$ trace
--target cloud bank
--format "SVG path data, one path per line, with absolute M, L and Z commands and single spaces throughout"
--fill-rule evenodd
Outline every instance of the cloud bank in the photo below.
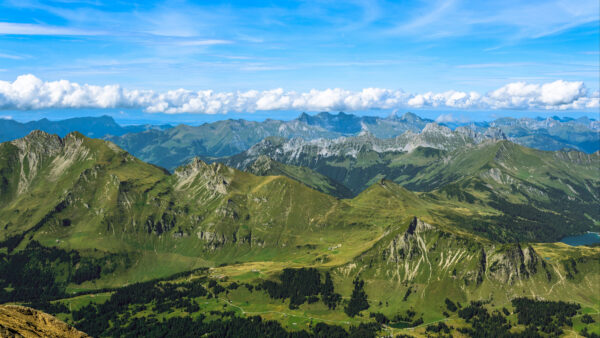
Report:
M 360 91 L 351 91 L 340 89 L 312 90 L 304 93 L 279 89 L 263 91 L 252 90 L 244 92 L 215 92 L 210 90 L 196 91 L 181 89 L 159 92 L 148 90 L 130 90 L 117 85 L 100 86 L 76 83 L 65 80 L 45 82 L 31 74 L 19 76 L 14 82 L 0 81 L 0 110 L 30 110 L 56 108 L 64 109 L 73 108 L 138 108 L 150 113 L 165 113 L 170 114 L 185 113 L 222 114 L 230 112 L 247 112 L 279 110 L 326 111 L 353 111 L 383 109 L 410 108 L 492 109 L 514 109 L 575 110 L 596 109 L 600 107 L 600 96 L 599 92 L 589 93 L 583 82 L 558 80 L 550 83 L 536 84 L 521 82 L 510 83 L 493 91 L 483 94 L 475 92 L 450 91 L 439 93 L 410 94 L 403 91 L 377 88 L 366 88 Z

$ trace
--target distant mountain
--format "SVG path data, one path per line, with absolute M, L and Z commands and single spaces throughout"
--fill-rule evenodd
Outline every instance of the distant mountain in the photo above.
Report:
M 390 138 L 401 134 L 407 131 L 418 132 L 422 130 L 427 123 L 433 122 L 433 120 L 423 119 L 412 113 L 406 113 L 401 116 L 393 114 L 386 118 L 382 118 L 373 116 L 358 116 L 341 112 L 336 115 L 327 112 L 323 112 L 313 116 L 303 113 L 296 119 L 311 126 L 318 126 L 324 129 L 346 135 L 354 135 L 366 131 L 379 138 Z
M 576 119 L 568 118 L 562 118 L 554 116 L 543 119 L 519 118 L 521 119 L 509 118 L 501 118 L 488 123 L 469 124 L 467 127 L 477 131 L 481 131 L 493 127 L 500 129 L 510 140 L 516 143 L 541 150 L 560 150 L 566 148 L 576 149 L 588 153 L 592 153 L 600 149 L 600 122 L 584 117 Z
M 264 155 L 282 163 L 310 168 L 346 186 L 356 195 L 383 177 L 397 181 L 396 178 L 414 174 L 413 170 L 430 165 L 432 160 L 440 160 L 444 154 L 458 149 L 469 148 L 487 140 L 505 139 L 502 132 L 481 134 L 466 128 L 458 128 L 454 131 L 434 123 L 428 123 L 419 134 L 409 131 L 397 137 L 388 139 L 380 139 L 367 132 L 361 132 L 358 136 L 346 137 L 331 140 L 327 139 L 306 140 L 299 138 L 287 139 L 275 137 L 265 139 L 246 151 L 228 158 L 218 160 L 230 166 L 244 170 L 259 157 Z
M 149 130 L 144 132 L 124 135 L 120 137 L 107 137 L 106 139 L 127 150 L 140 159 L 163 167 L 172 170 L 195 157 L 207 158 L 229 156 L 246 150 L 256 143 L 269 136 L 300 137 L 308 139 L 321 138 L 338 138 L 341 134 L 327 130 L 317 126 L 310 126 L 301 121 L 295 120 L 287 122 L 269 119 L 262 122 L 258 122 L 242 120 L 225 120 L 194 127 L 185 125 L 179 125 L 173 128 L 165 130 Z
M 393 115 L 386 118 L 374 117 L 362 117 L 345 113 L 333 114 L 324 112 L 313 116 L 303 113 L 296 119 L 290 121 L 268 120 L 257 122 L 241 120 L 225 120 L 194 127 L 182 125 L 166 130 L 153 130 L 120 136 L 111 136 L 106 138 L 141 159 L 171 170 L 185 163 L 195 156 L 206 159 L 229 156 L 245 151 L 255 144 L 268 137 L 275 136 L 287 138 L 301 138 L 306 140 L 323 139 L 330 139 L 367 133 L 380 138 L 395 136 L 408 132 L 420 132 L 430 120 L 422 119 L 410 112 L 400 117 Z
M 160 130 L 170 128 L 168 125 L 156 126 L 146 125 L 126 126 L 122 126 L 116 123 L 112 117 L 104 115 L 100 117 L 84 117 L 74 118 L 57 121 L 51 121 L 45 118 L 40 120 L 23 123 L 8 119 L 0 119 L 0 142 L 8 141 L 23 137 L 35 130 L 40 130 L 63 137 L 69 133 L 75 131 L 79 132 L 89 137 L 101 138 L 107 135 L 122 135 L 128 133 L 136 133 L 150 129 L 158 129 Z
M 422 139 L 414 140 L 413 144 L 436 143 L 433 139 L 425 140 L 426 133 L 420 134 L 426 126 L 447 127 L 443 124 L 431 124 L 433 120 L 423 119 L 409 112 L 401 116 L 393 114 L 387 117 L 359 116 L 341 112 L 337 114 L 323 112 L 316 115 L 301 114 L 298 118 L 290 121 L 283 121 L 270 119 L 260 122 L 241 120 L 224 120 L 197 126 L 180 125 L 173 128 L 169 126 L 120 126 L 110 117 L 77 118 L 60 121 L 49 121 L 45 119 L 26 123 L 20 123 L 10 120 L 0 120 L 0 141 L 7 141 L 22 137 L 36 129 L 63 136 L 72 131 L 78 131 L 89 137 L 104 138 L 116 144 L 144 161 L 172 170 L 196 157 L 211 161 L 217 158 L 231 156 L 245 151 L 265 138 L 273 136 L 288 138 L 300 138 L 304 140 L 329 139 L 357 136 L 366 134 L 381 139 L 392 139 L 400 136 L 409 140 L 417 134 Z M 554 117 L 546 119 L 520 119 L 504 118 L 491 122 L 480 122 L 461 125 L 448 124 L 461 135 L 479 137 L 506 138 L 516 143 L 542 150 L 574 149 L 590 153 L 600 150 L 600 122 L 586 118 L 575 119 Z

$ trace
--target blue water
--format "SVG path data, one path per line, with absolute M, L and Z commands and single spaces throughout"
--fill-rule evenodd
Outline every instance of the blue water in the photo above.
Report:
M 595 244 L 600 243 L 600 233 L 588 232 L 587 233 L 579 235 L 565 237 L 560 240 L 560 242 L 573 246 L 577 246 Z

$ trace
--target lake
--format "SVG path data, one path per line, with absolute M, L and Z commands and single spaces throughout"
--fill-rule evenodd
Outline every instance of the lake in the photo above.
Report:
M 573 246 L 578 246 L 585 245 L 596 244 L 600 243 L 600 234 L 593 232 L 586 232 L 588 233 L 578 235 L 565 237 L 560 240 L 560 242 Z

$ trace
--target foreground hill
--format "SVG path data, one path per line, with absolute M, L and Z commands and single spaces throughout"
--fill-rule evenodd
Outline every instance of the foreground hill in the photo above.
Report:
M 59 320 L 52 316 L 37 310 L 25 307 L 13 305 L 0 305 L 0 336 L 8 338 L 17 337 L 23 337 L 28 338 L 32 337 L 65 338 L 78 338 L 89 337 L 88 335 Z

